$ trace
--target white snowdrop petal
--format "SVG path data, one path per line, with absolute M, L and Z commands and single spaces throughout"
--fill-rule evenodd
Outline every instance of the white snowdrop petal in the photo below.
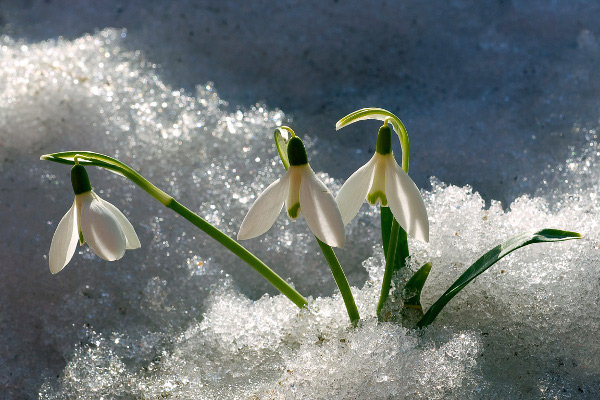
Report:
M 124 234 L 126 241 L 126 249 L 136 249 L 141 247 L 141 244 L 137 235 L 132 225 L 122 212 L 116 207 L 107 201 L 100 198 L 99 199 L 106 208 L 113 213 L 117 220 Z
M 258 197 L 248 212 L 241 225 L 237 236 L 238 240 L 250 239 L 258 236 L 268 231 L 278 217 L 288 192 L 289 180 L 289 170 L 283 177 L 277 180 L 267 187 Z
M 416 185 L 412 180 L 402 169 L 390 155 L 389 160 L 386 160 L 385 177 L 385 187 L 388 204 L 395 218 L 403 229 L 411 236 L 428 243 L 429 237 L 429 226 L 427 212 L 419 190 Z
M 299 192 L 300 184 L 302 177 L 302 168 L 297 166 L 290 166 L 288 172 L 289 177 L 288 186 L 288 191 L 285 202 L 286 208 L 287 213 L 290 218 L 296 220 L 300 215 L 301 211 L 302 210 L 298 209 L 299 205 Z M 295 215 L 290 215 L 290 209 L 294 209 Z
M 72 206 L 63 217 L 59 223 L 52 239 L 49 254 L 49 262 L 50 272 L 53 274 L 60 272 L 68 263 L 71 259 L 76 249 L 78 238 L 78 234 L 75 213 L 75 201 Z
M 356 215 L 365 199 L 370 188 L 372 182 L 376 164 L 375 155 L 372 159 L 360 168 L 349 177 L 338 192 L 336 199 L 342 218 L 344 225 L 348 224 Z
M 100 199 L 94 197 L 94 195 L 89 195 L 82 199 L 81 214 L 81 228 L 84 239 L 93 252 L 103 259 L 109 261 L 119 260 L 124 254 L 126 245 L 125 236 L 116 217 L 103 203 Z M 85 196 L 85 194 L 78 196 Z
M 343 247 L 345 242 L 345 236 L 344 225 L 341 215 L 334 198 L 327 188 L 315 175 L 311 168 L 307 165 L 303 173 L 300 188 L 300 208 L 309 227 L 316 237 L 328 245 L 338 247 Z

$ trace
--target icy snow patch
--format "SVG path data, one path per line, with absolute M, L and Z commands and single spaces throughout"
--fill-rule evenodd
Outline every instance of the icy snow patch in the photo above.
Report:
M 600 205 L 598 198 L 600 151 L 595 137 L 559 171 L 532 177 L 551 181 L 556 190 L 517 200 L 505 211 L 497 202 L 489 206 L 469 188 L 451 186 L 432 180 L 432 190 L 424 193 L 431 224 L 430 245 L 410 240 L 413 270 L 429 260 L 435 265 L 422 295 L 426 307 L 484 251 L 519 231 L 549 227 L 580 231 L 587 237 L 580 241 L 530 246 L 511 255 L 477 279 L 448 305 L 431 327 L 420 332 L 389 323 L 377 323 L 373 317 L 382 273 L 382 255 L 378 245 L 378 211 L 367 206 L 348 228 L 348 248 L 338 252 L 350 278 L 363 321 L 357 328 L 350 327 L 340 296 L 332 294 L 332 280 L 304 221 L 290 222 L 283 214 L 266 236 L 246 243 L 312 299 L 309 310 L 300 310 L 269 287 L 251 269 L 117 175 L 90 171 L 93 187 L 127 214 L 139 233 L 143 247 L 116 263 L 103 263 L 83 247 L 64 271 L 51 281 L 43 254 L 47 251 L 53 231 L 72 200 L 66 166 L 36 163 L 25 169 L 15 162 L 41 153 L 82 148 L 113 155 L 130 165 L 232 236 L 257 194 L 283 172 L 271 140 L 274 127 L 287 121 L 284 113 L 258 105 L 248 110 L 231 109 L 208 83 L 193 96 L 162 85 L 155 67 L 139 54 L 120 49 L 121 31 L 107 30 L 72 41 L 52 41 L 30 46 L 2 37 L 0 65 L 0 135 L 5 181 L 1 184 L 5 203 L 18 206 L 27 195 L 27 209 L 7 214 L 1 237 L 4 248 L 40 256 L 23 262 L 22 270 L 6 277 L 3 295 L 22 301 L 42 325 L 38 348 L 29 349 L 19 339 L 28 329 L 2 336 L 2 347 L 36 359 L 38 352 L 59 353 L 67 362 L 59 376 L 34 370 L 47 378 L 38 390 L 41 399 L 156 398 L 404 398 L 408 399 L 487 398 L 598 398 L 600 394 L 600 315 L 599 243 Z M 27 369 L 9 357 L 3 371 L 25 376 Z M 6 308 L 5 317 L 19 322 L 18 308 Z M 24 175 L 27 183 L 15 189 L 9 178 Z M 319 146 L 306 137 L 309 154 L 316 158 Z M 20 228 L 23 217 L 38 222 L 35 228 Z M 334 191 L 342 183 L 320 175 Z M 24 281 L 39 288 L 23 294 Z

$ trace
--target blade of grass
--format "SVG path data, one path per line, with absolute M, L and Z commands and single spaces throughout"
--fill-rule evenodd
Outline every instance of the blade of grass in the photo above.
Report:
M 468 284 L 502 258 L 512 252 L 529 244 L 547 242 L 555 242 L 581 238 L 580 233 L 551 229 L 544 229 L 534 233 L 522 233 L 493 248 L 482 256 L 463 273 L 449 288 L 427 311 L 417 324 L 417 327 L 425 327 L 432 323 L 449 301 L 455 296 Z
M 407 282 L 404 287 L 402 295 L 405 307 L 410 308 L 418 309 L 422 312 L 421 302 L 420 301 L 421 293 L 427 278 L 432 267 L 432 264 L 428 262 L 420 268 L 414 274 Z

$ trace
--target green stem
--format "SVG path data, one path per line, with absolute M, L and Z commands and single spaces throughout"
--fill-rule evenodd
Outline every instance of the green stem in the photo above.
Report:
M 358 310 L 347 279 L 339 262 L 332 248 L 317 238 L 316 239 L 321 249 L 323 254 L 329 265 L 333 276 L 342 296 L 351 322 L 355 325 L 360 318 Z
M 389 295 L 394 268 L 394 263 L 398 241 L 399 231 L 400 227 L 397 221 L 393 219 L 389 242 L 384 275 L 382 285 L 382 287 L 376 313 L 380 321 L 384 319 L 381 313 L 382 309 Z
M 396 254 L 394 262 L 394 273 L 402 269 L 406 266 L 406 260 L 409 255 L 408 243 L 407 238 L 407 234 L 405 230 L 401 227 L 399 227 L 399 231 L 397 245 Z M 394 220 L 394 222 L 398 222 Z
M 304 297 L 259 259 L 237 242 L 196 214 L 189 210 L 163 191 L 158 188 L 129 166 L 111 157 L 97 153 L 84 151 L 77 152 L 62 152 L 42 156 L 41 159 L 72 165 L 75 164 L 75 156 L 80 164 L 98 166 L 114 171 L 126 177 L 139 186 L 153 197 L 164 205 L 180 215 L 221 244 L 253 268 L 284 295 L 300 308 L 305 306 L 309 303 Z

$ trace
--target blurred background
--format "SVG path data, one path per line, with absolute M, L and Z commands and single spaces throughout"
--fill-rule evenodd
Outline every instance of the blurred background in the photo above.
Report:
M 17 1 L 1 0 L 2 33 L 32 43 L 60 37 L 71 40 L 107 27 L 127 28 L 127 38 L 121 46 L 143 53 L 146 60 L 159 66 L 157 73 L 165 84 L 192 92 L 195 86 L 212 81 L 222 98 L 235 106 L 248 107 L 260 102 L 271 108 L 280 108 L 293 117 L 296 131 L 329 140 L 334 133 L 334 121 L 356 109 L 372 105 L 397 113 L 409 130 L 412 146 L 412 172 L 419 186 L 427 184 L 430 175 L 458 185 L 470 184 L 487 199 L 510 200 L 517 194 L 534 191 L 540 183 L 524 182 L 533 159 L 562 160 L 581 135 L 572 132 L 572 126 L 591 117 L 597 119 L 599 5 L 589 1 L 435 1 L 425 4 L 415 1 L 385 1 L 369 3 L 336 1 L 255 1 L 248 5 L 235 1 L 211 2 L 185 1 Z M 359 147 L 373 139 L 365 126 L 347 128 L 340 145 Z M 336 178 L 346 178 L 346 172 L 354 170 L 365 160 L 347 160 L 353 164 L 332 172 Z

